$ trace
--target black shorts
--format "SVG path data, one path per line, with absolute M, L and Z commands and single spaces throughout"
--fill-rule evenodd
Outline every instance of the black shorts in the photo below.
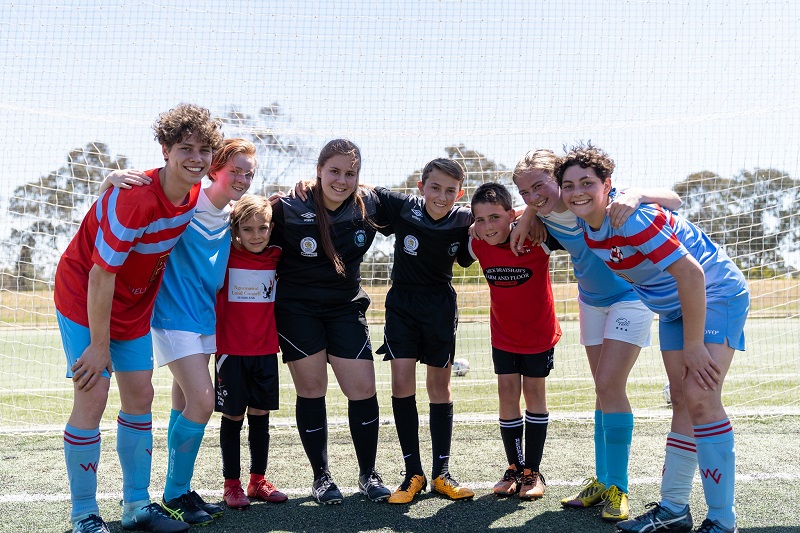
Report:
M 316 292 L 317 298 L 301 298 L 281 297 L 276 299 L 275 309 L 277 328 L 284 363 L 299 360 L 324 350 L 329 355 L 347 359 L 356 359 L 373 360 L 366 315 L 370 302 L 369 295 L 360 287 L 355 297 L 343 299 L 341 291 L 330 290 L 323 293 Z
M 277 354 L 254 356 L 241 356 L 218 354 L 215 357 L 215 384 L 216 394 L 215 411 L 231 416 L 240 416 L 245 414 L 247 407 L 263 410 L 272 411 L 279 409 L 279 383 Z
M 457 296 L 451 286 L 441 290 L 410 290 L 393 286 L 388 292 L 386 298 L 386 323 L 384 329 L 384 343 L 376 352 L 385 355 L 383 360 L 402 359 L 414 359 L 430 366 L 445 368 L 453 361 L 456 347 L 456 332 L 458 321 Z
M 542 378 L 547 377 L 554 366 L 554 347 L 548 350 L 537 354 L 517 354 L 492 347 L 492 356 L 495 374 L 520 374 L 525 377 Z

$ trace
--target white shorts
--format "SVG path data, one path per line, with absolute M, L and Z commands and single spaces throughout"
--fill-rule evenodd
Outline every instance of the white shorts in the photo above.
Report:
M 580 343 L 584 346 L 592 346 L 601 345 L 604 339 L 618 340 L 642 347 L 650 346 L 650 335 L 655 315 L 640 300 L 620 301 L 606 307 L 597 307 L 586 304 L 579 299 Z
M 176 330 L 170 330 L 159 328 L 151 328 L 153 341 L 154 355 L 158 366 L 162 367 L 174 361 L 193 354 L 212 354 L 216 352 L 216 335 L 203 335 L 198 333 Z

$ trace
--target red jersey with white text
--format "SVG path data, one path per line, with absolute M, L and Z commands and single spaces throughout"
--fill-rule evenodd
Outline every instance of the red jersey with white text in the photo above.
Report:
M 276 282 L 276 269 L 282 250 L 279 246 L 268 246 L 260 255 L 243 250 L 239 250 L 232 246 L 228 263 L 228 267 L 223 286 L 217 295 L 216 316 L 216 333 L 217 353 L 241 356 L 259 356 L 279 353 L 279 344 L 274 309 Z
M 89 328 L 87 305 L 87 296 L 89 273 L 94 264 L 116 275 L 110 325 L 110 338 L 117 340 L 130 340 L 147 334 L 150 330 L 150 320 L 156 295 L 160 285 L 169 254 L 192 218 L 200 191 L 200 184 L 193 186 L 181 205 L 175 206 L 164 193 L 159 177 L 159 168 L 145 172 L 153 180 L 150 186 L 125 189 L 113 187 L 105 191 L 89 210 L 80 227 L 60 259 L 55 276 L 55 305 L 60 313 L 74 322 Z
M 526 252 L 517 256 L 513 254 L 508 243 L 492 245 L 480 240 L 470 239 L 470 251 L 479 262 L 490 289 L 490 319 L 491 345 L 500 350 L 520 354 L 538 354 L 553 348 L 560 338 L 562 333 L 555 313 L 553 296 L 549 273 L 549 249 L 543 246 L 534 246 L 528 241 L 524 242 Z

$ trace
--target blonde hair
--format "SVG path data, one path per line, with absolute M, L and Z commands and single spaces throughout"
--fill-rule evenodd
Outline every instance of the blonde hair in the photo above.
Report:
M 266 197 L 249 194 L 245 194 L 235 203 L 232 209 L 230 218 L 231 236 L 233 246 L 239 250 L 243 249 L 237 238 L 240 225 L 248 220 L 256 214 L 261 214 L 267 223 L 271 223 L 272 219 L 272 208 L 270 203 Z
M 555 169 L 558 159 L 556 155 L 553 151 L 546 149 L 538 149 L 527 152 L 517 164 L 512 174 L 512 178 L 516 184 L 517 178 L 523 173 L 532 170 L 538 170 L 546 172 L 553 176 L 555 175 Z

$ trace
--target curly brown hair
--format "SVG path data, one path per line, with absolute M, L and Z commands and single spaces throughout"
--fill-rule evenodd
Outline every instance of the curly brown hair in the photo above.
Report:
M 593 145 L 589 142 L 585 143 L 581 142 L 571 147 L 563 157 L 559 158 L 555 170 L 555 176 L 559 186 L 561 186 L 564 172 L 571 166 L 578 165 L 582 168 L 593 168 L 599 179 L 603 182 L 612 175 L 615 168 L 615 163 L 611 157 L 603 150 Z
M 222 124 L 220 119 L 212 118 L 210 110 L 194 104 L 182 103 L 176 107 L 160 114 L 158 119 L 153 125 L 156 140 L 169 150 L 175 144 L 181 142 L 192 134 L 196 135 L 199 141 L 210 146 L 214 152 L 221 148 L 223 140 L 223 135 L 221 130 Z

